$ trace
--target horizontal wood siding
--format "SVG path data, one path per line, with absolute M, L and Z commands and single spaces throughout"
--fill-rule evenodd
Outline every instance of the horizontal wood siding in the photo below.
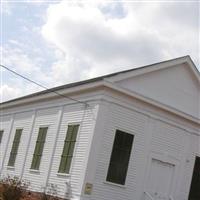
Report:
M 145 156 L 144 151 L 144 144 L 146 143 L 145 132 L 145 128 L 148 122 L 148 117 L 147 117 L 136 112 L 131 111 L 115 105 L 113 104 L 110 109 L 110 117 L 106 125 L 105 131 L 103 134 L 102 147 L 99 153 L 95 179 L 93 191 L 91 199 L 96 200 L 96 199 L 101 200 L 108 200 L 112 199 L 119 200 L 124 199 L 129 200 L 136 199 L 134 194 L 137 194 L 137 191 L 141 185 L 141 180 L 137 179 L 140 174 L 140 170 L 142 170 L 137 167 L 140 166 L 143 168 Z M 110 159 L 116 129 L 118 129 L 134 135 L 134 139 L 133 146 L 130 158 L 128 171 L 125 186 L 117 186 L 113 184 L 106 183 L 106 177 Z M 135 181 L 139 180 L 139 182 Z
M 185 143 L 185 138 L 186 136 L 184 130 L 178 128 L 162 122 L 158 121 L 154 121 L 154 128 L 152 138 L 152 151 L 158 152 L 161 154 L 167 153 L 168 155 L 180 160 L 184 149 Z
M 60 191 L 65 191 L 65 193 L 69 193 L 69 196 L 75 197 L 79 197 L 81 192 L 81 187 L 82 187 L 81 183 L 85 172 L 87 156 L 89 144 L 93 131 L 95 110 L 88 109 L 82 110 L 76 106 L 72 107 L 66 106 L 64 109 L 63 116 L 61 122 L 56 148 L 54 154 L 52 168 L 50 176 L 49 183 L 52 183 L 58 185 Z M 72 161 L 70 171 L 70 175 L 63 175 L 58 173 L 62 151 L 63 151 L 64 142 L 67 132 L 68 124 L 80 124 L 74 151 L 74 155 Z
M 179 123 L 176 126 L 171 124 L 169 119 L 164 123 L 164 118 L 154 117 L 155 113 L 151 116 L 132 110 L 113 102 L 105 102 L 102 99 L 102 111 L 97 103 L 86 109 L 84 105 L 78 104 L 67 105 L 60 102 L 59 106 L 54 102 L 54 107 L 46 107 L 53 104 L 39 105 L 30 107 L 19 113 L 21 108 L 14 108 L 16 114 L 8 115 L 1 118 L 1 127 L 4 131 L 1 146 L 1 164 L 5 154 L 4 164 L 2 170 L 2 175 L 23 175 L 23 179 L 30 181 L 30 189 L 36 191 L 43 191 L 42 188 L 51 183 L 57 185 L 58 195 L 61 197 L 71 196 L 71 199 L 86 200 L 144 200 L 143 193 L 145 189 L 145 183 L 147 179 L 148 163 L 151 158 L 156 154 L 173 160 L 177 163 L 173 192 L 174 200 L 186 200 L 188 196 L 195 156 L 198 151 L 198 147 L 199 137 L 179 127 Z M 125 186 L 116 185 L 106 182 L 106 178 L 115 135 L 117 129 L 134 135 L 134 140 L 127 175 Z M 80 124 L 69 175 L 58 174 L 61 156 L 68 125 L 70 124 Z M 39 128 L 48 126 L 48 128 L 39 170 L 37 171 L 30 170 L 32 160 L 39 129 Z M 7 165 L 14 136 L 17 128 L 23 129 L 21 140 L 14 168 L 8 168 Z M 87 181 L 87 176 L 89 181 L 93 184 L 92 195 L 84 195 L 84 187 Z M 93 149 L 89 149 L 91 144 L 94 149 L 96 142 L 100 143 L 92 155 L 94 159 L 90 159 L 88 164 L 88 157 Z M 95 144 L 91 143 L 93 138 L 94 130 L 101 135 L 95 135 Z M 27 158 L 25 164 L 23 174 L 22 171 L 27 149 L 28 147 Z M 8 148 L 6 149 L 8 139 L 9 139 Z M 101 114 L 100 118 L 97 117 L 100 112 Z M 86 168 L 92 170 L 86 172 Z M 89 177 L 90 172 L 94 174 Z M 30 145 L 27 144 L 30 138 Z M 96 116 L 98 122 L 96 125 Z M 12 125 L 13 116 L 14 120 Z
M 29 181 L 30 183 L 29 189 L 35 191 L 40 192 L 44 191 L 44 188 L 50 184 L 56 185 L 58 194 L 61 197 L 65 197 L 66 193 L 70 193 L 70 196 L 74 198 L 80 198 L 83 180 L 87 164 L 87 159 L 89 152 L 89 146 L 91 141 L 98 106 L 93 106 L 85 108 L 85 105 L 80 104 L 62 105 L 55 107 L 56 103 L 53 108 L 49 107 L 43 108 L 40 104 L 38 108 L 33 108 L 32 111 L 27 112 L 25 108 L 24 112 L 20 112 L 21 109 L 14 108 L 15 115 L 5 115 L 1 117 L 1 128 L 4 132 L 0 148 L 1 152 L 1 165 L 5 154 L 5 159 L 2 171 L 2 176 L 12 175 L 13 176 L 22 176 L 22 179 Z M 75 147 L 69 175 L 64 175 L 58 174 L 58 170 L 60 163 L 61 156 L 66 135 L 68 124 L 80 124 Z M 30 170 L 34 151 L 39 130 L 40 127 L 48 127 L 45 143 L 40 164 L 39 170 Z M 9 167 L 7 166 L 13 141 L 15 133 L 17 128 L 23 129 L 15 165 L 14 167 Z M 11 125 L 12 127 L 7 150 L 6 146 L 9 136 Z M 14 116 L 13 125 L 12 124 L 12 119 Z M 31 106 L 27 109 L 31 110 Z M 25 161 L 25 166 L 23 166 Z
M 193 170 L 195 162 L 195 158 L 196 156 L 200 156 L 198 153 L 197 155 L 197 148 L 199 144 L 199 141 L 200 137 L 195 135 L 188 135 L 185 137 L 185 141 L 184 152 L 182 152 L 182 164 L 181 162 L 179 177 L 180 175 L 179 182 L 177 189 L 177 193 L 175 195 L 175 199 L 181 200 L 184 199 L 188 200 L 189 193 L 191 181 L 192 180 Z
M 56 128 L 57 117 L 59 109 L 56 108 L 52 109 L 39 110 L 36 112 L 36 116 L 32 134 L 31 141 L 28 151 L 27 158 L 23 175 L 23 179 L 30 181 L 30 188 L 34 190 L 35 191 L 40 191 L 43 189 L 41 188 L 45 186 L 45 178 L 46 178 L 49 166 L 50 156 L 51 150 L 53 146 L 54 137 L 56 133 L 55 126 Z M 40 127 L 48 127 L 46 138 L 40 164 L 39 170 L 37 171 L 32 171 L 31 168 L 30 170 L 33 157 L 33 155 Z
M 193 169 L 195 156 L 197 152 L 198 148 L 198 136 L 193 135 L 186 131 L 177 127 L 170 125 L 160 121 L 155 121 L 155 126 L 153 132 L 152 143 L 151 150 L 156 153 L 165 156 L 169 157 L 177 161 L 177 168 L 178 168 L 177 172 L 174 176 L 174 180 L 173 197 L 178 200 L 187 199 L 188 197 L 190 187 L 190 183 L 192 176 Z
M 30 133 L 31 125 L 31 118 L 33 113 L 31 112 L 24 112 L 26 113 L 17 114 L 15 115 L 13 124 L 11 132 L 10 138 L 7 149 L 4 155 L 6 156 L 5 159 L 3 168 L 2 173 L 5 174 L 20 176 L 23 163 L 25 156 L 25 151 L 26 151 L 25 147 L 27 146 L 28 138 Z M 15 138 L 16 129 L 23 129 L 22 132 L 20 141 L 16 158 L 15 162 L 14 167 L 8 167 L 8 162 L 10 155 L 11 149 L 13 144 L 14 136 Z
M 155 119 L 134 111 L 129 110 L 113 104 L 110 109 L 110 113 L 105 130 L 102 134 L 101 150 L 99 152 L 97 156 L 98 163 L 96 168 L 95 177 L 93 184 L 93 190 L 91 195 L 84 195 L 83 199 L 102 200 L 111 200 L 109 199 L 119 200 L 123 199 L 130 200 L 139 200 L 144 199 L 145 183 L 147 180 L 148 164 L 149 160 L 154 158 L 154 155 L 158 155 L 161 157 L 165 157 L 172 160 L 176 163 L 176 171 L 173 182 L 173 191 L 172 193 L 175 200 L 186 200 L 188 195 L 194 162 L 195 152 L 197 154 L 199 137 L 195 136 L 183 129 L 160 120 Z M 125 186 L 116 185 L 106 182 L 106 178 L 116 129 L 118 129 L 135 135 L 126 181 Z
M 2 117 L 0 119 L 0 130 L 3 130 L 4 131 L 3 134 L 0 146 L 0 171 L 2 167 L 2 164 L 3 158 L 6 152 L 6 144 L 7 144 L 10 132 L 10 130 L 12 122 L 12 115 L 8 115 L 10 116 Z

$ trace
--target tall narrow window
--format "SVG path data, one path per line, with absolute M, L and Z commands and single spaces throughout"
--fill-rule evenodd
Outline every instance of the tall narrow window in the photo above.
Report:
M 0 131 L 0 143 L 1 143 L 3 135 L 3 132 L 5 131 L 1 130 Z
M 31 169 L 38 170 L 39 168 L 42 155 L 45 141 L 46 140 L 46 136 L 48 128 L 49 127 L 43 127 L 39 129 L 39 131 L 36 143 L 34 152 L 31 166 Z
M 15 135 L 13 142 L 12 147 L 10 154 L 9 160 L 8 162 L 8 166 L 14 166 L 17 154 L 20 141 L 22 132 L 22 129 L 17 129 Z
M 64 143 L 64 145 L 63 152 L 62 152 L 60 164 L 58 173 L 69 173 L 72 159 L 75 145 L 76 141 L 77 134 L 79 126 L 80 125 L 69 125 L 68 128 L 66 136 Z
M 124 185 L 125 183 L 128 167 L 131 152 L 134 136 L 132 135 L 119 130 L 117 130 L 115 136 L 111 157 L 107 176 L 106 181 L 112 182 L 118 184 Z

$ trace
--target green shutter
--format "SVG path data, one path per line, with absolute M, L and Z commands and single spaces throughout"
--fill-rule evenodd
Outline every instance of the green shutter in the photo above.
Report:
M 3 132 L 5 131 L 1 130 L 0 133 L 0 143 L 1 143 L 3 135 Z
M 17 154 L 20 141 L 22 132 L 22 129 L 17 129 L 15 135 L 13 142 L 12 148 L 10 153 L 10 157 L 8 162 L 8 166 L 14 166 Z
M 69 125 L 68 128 L 66 136 L 64 143 L 63 152 L 62 152 L 60 164 L 58 173 L 69 173 L 72 159 L 73 158 L 73 154 L 75 146 L 77 134 L 78 133 L 79 125 Z
M 128 167 L 131 151 L 134 137 L 133 135 L 117 130 L 115 135 L 115 139 L 114 142 L 111 156 L 110 161 L 107 177 L 106 179 L 107 181 L 119 184 L 124 185 L 125 183 Z
M 34 152 L 32 161 L 31 168 L 32 169 L 38 170 L 39 168 L 42 155 L 45 141 L 48 128 L 49 127 L 43 127 L 45 128 L 40 128 L 39 131 L 36 143 Z

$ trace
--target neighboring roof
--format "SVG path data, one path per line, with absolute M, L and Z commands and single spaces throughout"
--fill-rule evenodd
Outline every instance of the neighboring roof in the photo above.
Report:
M 177 61 L 188 62 L 190 66 L 191 64 L 194 71 L 196 71 L 195 74 L 197 74 L 198 78 L 200 78 L 200 73 L 190 57 L 191 56 L 182 56 L 184 57 L 180 57 L 173 59 L 165 61 L 152 64 L 140 67 L 122 71 L 98 77 L 82 81 L 72 83 L 63 85 L 49 89 L 38 92 L 32 94 L 17 98 L 4 102 L 0 103 L 0 106 L 8 103 L 20 100 L 22 100 L 37 96 L 49 93 L 58 91 L 64 89 L 66 89 L 82 85 L 90 83 L 92 83 L 104 80 L 104 79 L 117 76 L 123 74 L 128 74 L 126 73 L 137 71 L 142 69 L 146 69 L 157 65 L 161 65 L 167 63 L 175 62 Z M 178 64 L 180 64 L 179 62 Z

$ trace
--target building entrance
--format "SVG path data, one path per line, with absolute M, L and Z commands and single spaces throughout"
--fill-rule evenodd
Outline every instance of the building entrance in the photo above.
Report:
M 189 198 L 188 200 L 200 200 L 200 157 L 196 157 L 196 159 L 194 167 L 192 180 L 190 189 Z

